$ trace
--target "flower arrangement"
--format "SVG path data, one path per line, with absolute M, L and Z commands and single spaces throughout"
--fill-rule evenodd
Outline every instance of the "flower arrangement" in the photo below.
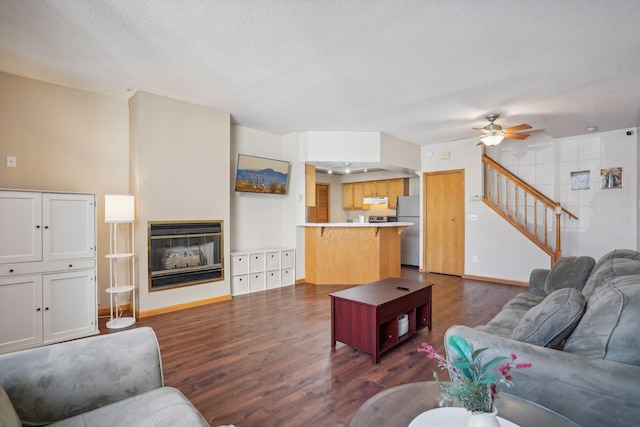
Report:
M 429 358 L 436 359 L 441 370 L 448 370 L 452 383 L 442 383 L 438 377 L 437 372 L 434 372 L 434 376 L 443 393 L 458 400 L 464 408 L 473 413 L 492 412 L 494 401 L 499 397 L 499 393 L 502 386 L 509 387 L 513 385 L 512 376 L 508 373 L 514 367 L 518 369 L 532 367 L 531 363 L 514 363 L 517 355 L 513 354 L 508 357 L 497 357 L 482 365 L 480 356 L 488 347 L 478 349 L 474 351 L 471 345 L 463 338 L 459 336 L 453 335 L 448 338 L 448 344 L 453 356 L 449 361 L 437 353 L 431 345 L 424 343 L 417 351 L 426 353 Z M 489 369 L 496 366 L 499 365 L 497 373 L 491 373 Z

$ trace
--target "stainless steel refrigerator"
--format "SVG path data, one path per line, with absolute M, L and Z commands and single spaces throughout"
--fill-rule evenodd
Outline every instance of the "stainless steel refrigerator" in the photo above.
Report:
M 397 199 L 396 217 L 398 222 L 411 222 L 413 225 L 404 230 L 401 235 L 401 264 L 412 266 L 419 266 L 419 254 L 420 236 L 419 232 L 420 216 L 420 196 L 402 196 Z

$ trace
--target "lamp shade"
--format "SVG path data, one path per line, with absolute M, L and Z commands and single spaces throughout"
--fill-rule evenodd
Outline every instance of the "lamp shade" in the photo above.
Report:
M 485 145 L 490 146 L 494 146 L 500 143 L 504 138 L 504 134 L 501 132 L 492 132 L 492 134 L 482 137 L 481 140 Z
M 105 196 L 105 223 L 115 223 L 132 222 L 135 220 L 134 203 L 134 196 L 128 195 L 106 195 Z

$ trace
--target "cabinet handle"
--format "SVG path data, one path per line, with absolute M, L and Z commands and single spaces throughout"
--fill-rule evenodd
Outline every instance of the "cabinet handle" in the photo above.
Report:
M 45 311 L 48 311 L 49 309 L 49 307 L 45 307 Z
M 13 273 L 14 271 L 14 269 L 10 269 L 9 272 L 9 273 Z
M 71 264 L 69 264 L 69 268 L 73 267 L 73 265 Z
M 41 310 L 41 308 L 39 307 L 35 310 L 38 312 L 42 311 Z
M 43 228 L 47 229 L 50 227 L 46 226 Z
M 36 229 L 40 229 L 41 228 L 39 224 L 38 226 L 37 224 Z

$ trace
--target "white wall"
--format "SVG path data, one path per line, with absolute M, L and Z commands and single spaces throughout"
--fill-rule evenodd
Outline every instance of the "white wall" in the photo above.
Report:
M 230 274 L 227 262 L 224 280 L 152 292 L 148 291 L 147 221 L 218 220 L 224 221 L 224 260 L 229 261 L 230 186 L 230 117 L 228 113 L 148 93 L 139 92 L 130 99 L 131 188 L 137 200 L 137 249 L 139 288 L 138 306 L 142 314 L 152 314 L 167 308 L 177 307 L 230 295 Z
M 17 156 L 17 168 L 10 168 L 0 165 L 0 188 L 97 193 L 97 230 L 98 296 L 101 308 L 109 308 L 109 299 L 104 290 L 109 287 L 109 264 L 105 256 L 109 251 L 109 226 L 104 223 L 104 194 L 129 194 L 129 119 L 128 100 L 65 87 L 16 76 L 0 72 L 0 157 L 3 163 L 8 155 Z
M 579 220 L 569 220 L 567 216 L 563 216 L 562 227 L 562 252 L 564 256 L 589 255 L 597 259 L 614 248 L 637 249 L 637 181 L 637 128 L 632 128 L 564 138 L 555 140 L 543 134 L 530 137 L 526 142 L 515 142 L 499 145 L 487 153 L 508 169 L 578 216 Z M 601 168 L 623 167 L 623 187 L 619 189 L 600 189 L 600 174 Z M 590 171 L 590 188 L 586 190 L 571 190 L 570 179 L 571 171 Z
M 295 205 L 291 203 L 295 198 L 296 190 L 294 175 L 298 172 L 291 167 L 288 194 L 284 195 L 247 193 L 231 191 L 231 214 L 233 221 L 231 228 L 230 242 L 232 251 L 262 248 L 289 247 L 295 247 L 295 234 L 289 227 L 290 222 L 295 220 Z M 291 152 L 289 147 L 285 147 L 286 140 L 283 136 L 241 126 L 234 125 L 232 129 L 231 146 L 231 185 L 234 185 L 238 154 L 243 154 L 288 161 L 294 164 L 297 152 Z

